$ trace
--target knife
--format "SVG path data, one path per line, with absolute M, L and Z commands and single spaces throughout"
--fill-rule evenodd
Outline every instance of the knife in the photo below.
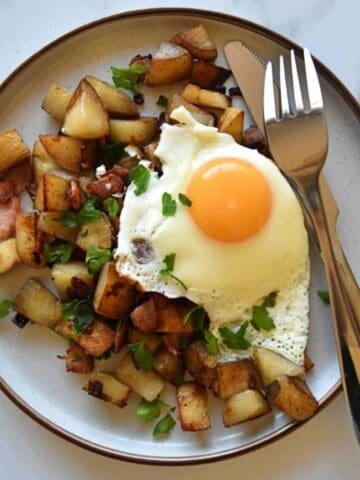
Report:
M 263 95 L 266 61 L 244 42 L 238 41 L 231 41 L 226 44 L 224 48 L 224 53 L 233 75 L 241 91 L 245 101 L 259 129 L 264 133 L 263 106 Z M 339 212 L 336 201 L 324 176 L 321 174 L 320 183 L 321 194 L 325 200 L 325 208 L 328 221 L 329 233 L 332 239 L 334 248 L 334 253 L 339 267 L 339 271 L 342 283 L 353 311 L 357 311 L 360 307 L 360 291 L 341 246 L 336 230 L 336 224 Z M 312 225 L 307 222 L 312 235 L 318 246 L 318 242 Z M 360 380 L 360 372 L 357 372 L 358 377 Z M 351 331 L 349 334 L 351 338 Z

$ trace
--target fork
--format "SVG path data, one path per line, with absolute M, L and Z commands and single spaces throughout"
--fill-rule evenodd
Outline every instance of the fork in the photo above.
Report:
M 324 208 L 324 202 L 319 185 L 321 171 L 326 159 L 328 148 L 328 136 L 320 84 L 309 50 L 304 49 L 304 59 L 306 84 L 304 88 L 306 95 L 302 93 L 294 51 L 290 51 L 291 76 L 286 75 L 284 58 L 280 55 L 279 66 L 280 92 L 280 102 L 276 101 L 274 89 L 273 64 L 269 62 L 266 68 L 264 87 L 264 123 L 266 136 L 271 153 L 277 164 L 286 176 L 295 183 L 300 194 L 309 217 L 318 237 L 329 290 L 332 315 L 343 386 L 352 417 L 354 428 L 358 440 L 360 443 L 360 379 L 358 375 L 360 371 L 360 305 L 351 305 L 344 285 L 341 281 L 334 253 L 334 246 Z M 292 87 L 292 98 L 289 97 L 287 84 Z

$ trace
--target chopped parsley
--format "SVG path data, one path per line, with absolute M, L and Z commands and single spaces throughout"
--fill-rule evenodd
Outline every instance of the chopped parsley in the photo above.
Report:
M 128 90 L 135 94 L 138 92 L 136 86 L 138 82 L 141 75 L 147 71 L 147 67 L 143 65 L 139 64 L 135 64 L 128 67 L 124 68 L 111 67 L 112 77 L 113 82 L 116 87 Z
M 211 354 L 216 355 L 220 353 L 220 351 L 217 339 L 212 333 L 211 331 L 205 329 L 204 333 L 204 337 L 207 351 Z
M 65 319 L 73 322 L 72 334 L 76 336 L 80 335 L 94 320 L 94 313 L 92 305 L 92 301 L 91 296 L 87 298 L 82 300 L 74 299 L 70 301 L 63 304 L 62 308 L 62 312 Z
M 182 320 L 182 323 L 185 324 L 189 321 L 191 317 L 195 320 L 198 316 L 202 316 L 205 317 L 205 311 L 202 305 L 196 305 L 196 306 L 189 310 L 184 316 Z
M 161 95 L 160 94 L 156 103 L 158 105 L 162 107 L 166 107 L 168 103 L 168 98 L 165 96 Z
M 245 322 L 239 329 L 237 332 L 234 332 L 227 327 L 220 327 L 219 332 L 226 346 L 231 349 L 238 350 L 247 350 L 251 345 L 249 341 L 245 337 L 246 332 L 250 322 Z
M 173 412 L 173 408 L 170 408 L 170 405 L 169 405 L 158 398 L 151 402 L 149 402 L 142 398 L 137 408 L 137 415 L 143 422 L 147 423 L 159 417 L 161 412 L 161 408 L 165 408 L 169 409 Z
M 167 414 L 167 415 L 157 422 L 153 431 L 153 435 L 156 436 L 167 434 L 173 429 L 176 424 L 175 420 L 173 418 L 170 414 Z
M 278 296 L 278 291 L 273 291 L 263 300 L 262 305 L 264 307 L 274 307 L 276 302 L 277 294 Z
M 250 321 L 251 325 L 258 331 L 262 330 L 266 331 L 270 331 L 275 328 L 275 324 L 273 320 L 268 313 L 265 307 L 261 305 L 262 306 L 254 306 L 252 310 L 252 317 Z
M 180 203 L 185 206 L 190 207 L 192 205 L 192 201 L 184 194 L 183 193 L 179 193 L 178 196 Z
M 7 316 L 12 308 L 13 304 L 12 301 L 11 301 L 7 299 L 0 299 L 0 318 Z
M 112 257 L 112 253 L 111 249 L 106 249 L 93 246 L 90 246 L 87 251 L 85 261 L 88 266 L 89 272 L 93 274 L 97 274 L 101 269 L 107 261 L 108 262 Z
M 150 179 L 150 171 L 143 165 L 138 165 L 132 169 L 130 173 L 130 178 L 133 182 L 135 186 L 135 190 L 134 192 L 136 196 L 138 196 L 143 193 L 147 190 Z
M 57 262 L 59 262 L 63 264 L 67 263 L 70 259 L 73 253 L 74 249 L 74 245 L 70 243 L 65 243 L 60 245 L 54 246 L 48 245 L 50 244 L 45 244 L 44 248 L 45 256 L 45 260 L 48 265 L 51 265 Z
M 330 303 L 330 296 L 328 291 L 324 290 L 318 290 L 317 293 L 319 297 L 325 304 L 329 305 Z
M 97 199 L 94 197 L 88 197 L 83 207 L 77 212 L 73 211 L 69 211 L 63 212 L 62 216 L 60 217 L 60 221 L 65 225 L 70 228 L 74 228 L 80 226 L 90 223 L 96 220 L 100 217 L 102 212 L 96 208 L 96 203 Z
M 110 197 L 105 200 L 104 200 L 103 204 L 106 212 L 111 219 L 114 219 L 118 217 L 120 212 L 120 207 L 119 203 L 116 198 L 112 197 Z
M 152 368 L 154 362 L 154 358 L 148 350 L 143 342 L 138 343 L 130 344 L 127 345 L 129 349 L 133 354 L 134 360 L 138 367 L 146 371 L 150 371 Z
M 176 212 L 177 207 L 176 202 L 168 192 L 164 192 L 162 196 L 162 215 L 167 217 L 174 216 Z
M 158 273 L 162 276 L 167 276 L 171 278 L 181 285 L 184 289 L 185 290 L 187 290 L 187 286 L 177 277 L 172 273 L 172 272 L 174 268 L 176 253 L 173 253 L 166 255 L 164 259 L 163 258 L 163 263 L 165 263 L 166 268 L 161 269 Z
M 96 162 L 95 162 L 97 166 L 104 164 L 108 168 L 110 168 L 120 159 L 124 152 L 125 144 L 118 142 L 113 143 L 108 143 L 102 146 L 96 147 Z

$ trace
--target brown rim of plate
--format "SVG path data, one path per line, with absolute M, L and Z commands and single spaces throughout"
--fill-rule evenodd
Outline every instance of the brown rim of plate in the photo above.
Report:
M 250 445 L 232 448 L 221 452 L 183 457 L 163 457 L 132 454 L 105 447 L 81 438 L 55 424 L 47 419 L 29 405 L 0 377 L 0 388 L 8 398 L 26 414 L 45 428 L 76 445 L 96 453 L 109 457 L 140 464 L 181 466 L 205 463 L 228 459 L 257 449 L 270 443 L 274 440 L 294 431 L 307 422 L 299 423 L 293 422 L 286 425 Z M 16 68 L 0 85 L 0 95 L 5 89 L 16 77 L 21 72 L 36 59 L 67 39 L 92 28 L 115 20 L 160 15 L 181 15 L 191 17 L 200 17 L 242 27 L 275 41 L 287 49 L 294 49 L 297 54 L 302 53 L 302 48 L 285 37 L 267 28 L 247 20 L 227 14 L 197 9 L 177 8 L 154 8 L 156 9 L 136 10 L 112 15 L 86 24 L 73 30 L 51 42 L 31 56 Z M 360 105 L 352 94 L 336 76 L 324 65 L 319 61 L 315 59 L 317 69 L 345 101 L 360 122 Z M 341 391 L 341 381 L 334 385 L 330 391 L 319 400 L 319 408 L 317 413 L 324 409 Z

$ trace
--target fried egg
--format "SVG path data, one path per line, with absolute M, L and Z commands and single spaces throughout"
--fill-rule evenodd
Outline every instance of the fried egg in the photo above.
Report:
M 309 274 L 308 240 L 301 209 L 294 193 L 274 163 L 256 151 L 237 144 L 231 136 L 199 123 L 182 106 L 171 114 L 179 124 L 163 124 L 161 136 L 155 155 L 161 160 L 163 172 L 161 176 L 152 170 L 147 190 L 140 195 L 135 195 L 135 187 L 132 183 L 128 189 L 121 214 L 117 253 L 117 267 L 119 272 L 137 282 L 144 290 L 159 292 L 171 298 L 185 297 L 204 307 L 210 318 L 210 328 L 217 336 L 219 327 L 224 325 L 237 326 L 250 318 L 253 305 L 259 305 L 270 292 L 278 292 L 275 306 L 267 309 L 277 327 L 269 332 L 255 330 L 251 327 L 248 333 L 252 345 L 262 345 L 272 349 L 298 363 L 302 363 L 308 335 L 308 296 Z M 162 212 L 162 197 L 166 191 L 177 204 L 174 216 L 164 216 Z M 160 271 L 165 268 L 164 259 L 173 254 L 174 262 L 172 273 L 176 278 L 161 275 Z M 190 206 L 179 202 L 179 194 L 184 194 L 191 202 Z

